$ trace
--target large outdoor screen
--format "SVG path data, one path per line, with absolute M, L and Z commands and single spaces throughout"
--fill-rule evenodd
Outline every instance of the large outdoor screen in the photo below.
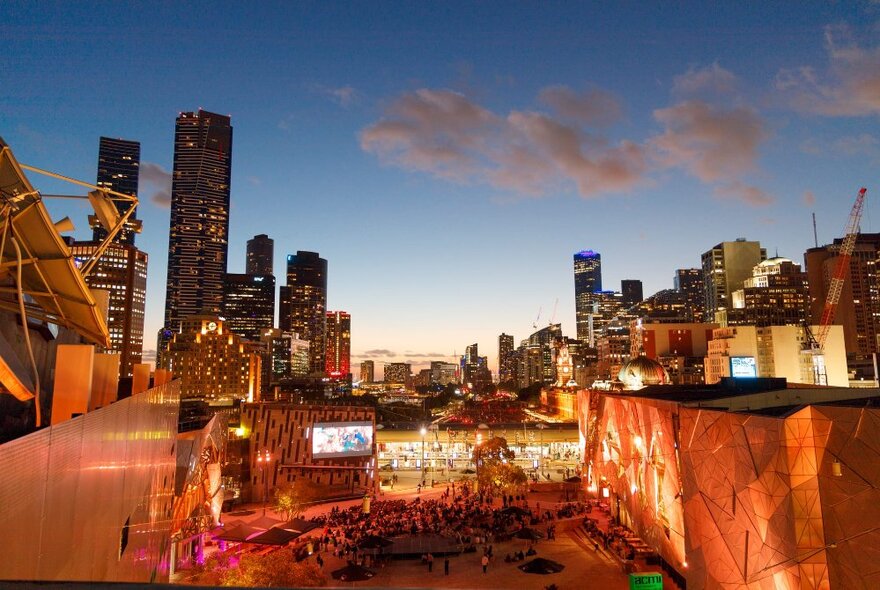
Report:
M 757 370 L 755 357 L 730 357 L 731 377 L 757 377 Z
M 312 438 L 312 458 L 324 458 L 354 456 L 367 456 L 372 455 L 373 439 L 373 424 L 369 422 L 333 422 L 329 423 L 314 423 Z

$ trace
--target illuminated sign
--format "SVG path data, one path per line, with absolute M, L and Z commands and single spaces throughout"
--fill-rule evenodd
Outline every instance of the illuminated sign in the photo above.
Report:
M 755 357 L 730 357 L 730 375 L 735 378 L 740 377 L 752 378 L 757 377 L 757 370 Z
M 662 574 L 658 573 L 633 573 L 629 575 L 629 586 L 630 590 L 663 590 L 663 581 Z
M 332 423 L 316 423 L 313 430 L 312 449 L 312 458 L 324 458 L 354 456 L 367 456 L 372 455 L 373 439 L 373 424 L 369 422 L 336 422 Z

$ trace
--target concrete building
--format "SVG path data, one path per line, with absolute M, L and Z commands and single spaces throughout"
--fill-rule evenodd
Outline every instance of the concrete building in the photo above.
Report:
M 802 326 L 737 326 L 718 328 L 713 331 L 713 338 L 708 345 L 708 353 L 705 360 L 706 384 L 714 384 L 724 377 L 767 377 L 786 378 L 790 383 L 815 384 L 811 355 L 801 353 L 806 339 Z M 824 349 L 824 361 L 828 386 L 847 387 L 849 383 L 842 327 L 832 325 Z M 816 331 L 819 327 L 811 326 L 811 330 Z
M 705 300 L 706 293 L 703 282 L 703 269 L 691 268 L 689 269 L 677 269 L 674 278 L 674 289 L 684 295 L 686 310 L 685 320 L 689 322 L 702 322 L 704 318 L 706 305 Z
M 280 288 L 279 326 L 283 331 L 295 332 L 309 342 L 310 374 L 323 376 L 326 366 L 326 320 L 327 276 L 328 268 L 327 261 L 314 252 L 298 251 L 296 255 L 289 255 L 287 261 L 287 285 Z
M 704 288 L 705 292 L 705 320 L 723 324 L 726 322 L 726 311 L 732 307 L 731 297 L 734 291 L 741 289 L 745 280 L 751 277 L 754 267 L 760 262 L 766 259 L 766 250 L 756 241 L 748 241 L 744 238 L 738 238 L 735 242 L 721 242 L 701 255 Z
M 384 382 L 388 384 L 397 384 L 409 387 L 412 383 L 411 365 L 408 363 L 386 363 L 384 370 Z
M 326 315 L 327 325 L 327 342 L 325 372 L 330 379 L 351 381 L 350 343 L 351 339 L 351 317 L 349 313 L 344 311 L 328 311 Z
M 515 366 L 513 357 L 514 347 L 514 340 L 513 336 L 502 333 L 499 337 L 498 344 L 498 381 L 502 383 L 510 380 L 515 379 Z
M 140 142 L 100 137 L 99 146 L 96 186 L 136 197 L 138 196 L 139 184 Z M 136 234 L 141 232 L 142 224 L 137 218 L 135 210 L 114 238 L 113 242 L 134 246 Z M 92 242 L 102 242 L 110 232 L 99 222 L 97 215 L 90 215 L 88 219 L 93 233 Z M 120 215 L 125 214 L 130 208 L 132 204 L 126 201 L 117 201 L 115 205 Z
M 809 299 L 807 274 L 801 271 L 801 266 L 785 258 L 775 257 L 763 261 L 755 266 L 751 277 L 745 280 L 742 288 L 732 293 L 732 308 L 728 310 L 727 320 L 729 325 L 752 325 L 756 326 L 785 325 L 801 326 L 809 322 Z
M 430 383 L 444 386 L 446 385 L 459 383 L 458 374 L 459 367 L 455 363 L 451 363 L 440 361 L 431 361 L 430 368 L 431 374 Z
M 638 303 L 644 299 L 642 281 L 634 279 L 623 279 L 621 282 L 621 294 L 624 306 L 629 307 Z
M 271 275 L 233 274 L 226 273 L 223 279 L 223 300 L 221 314 L 228 330 L 252 342 L 258 342 L 265 331 L 273 329 L 274 323 L 275 293 L 275 277 Z
M 359 378 L 362 383 L 371 383 L 375 382 L 375 368 L 374 361 L 371 360 L 361 361 L 360 368 L 360 374 Z
M 253 400 L 260 395 L 261 361 L 258 344 L 251 343 L 228 331 L 220 318 L 212 315 L 199 315 L 184 319 L 180 332 L 173 335 L 167 354 L 168 367 L 181 383 L 180 390 L 182 399 L 201 399 L 210 402 L 231 404 L 234 400 Z
M 247 242 L 246 256 L 246 274 L 255 275 L 274 275 L 274 241 L 265 234 L 260 234 L 255 236 Z
M 593 311 L 593 293 L 602 290 L 601 266 L 601 255 L 591 250 L 584 250 L 573 255 L 575 294 L 575 303 L 577 338 L 582 341 L 590 341 L 590 315 Z

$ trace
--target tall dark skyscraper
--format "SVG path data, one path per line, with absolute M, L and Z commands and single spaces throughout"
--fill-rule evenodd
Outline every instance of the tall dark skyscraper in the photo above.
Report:
M 262 335 L 274 327 L 275 287 L 275 277 L 271 275 L 233 274 L 225 274 L 224 279 L 224 286 L 222 315 L 228 330 L 250 341 L 259 342 Z
M 643 286 L 641 280 L 627 279 L 621 280 L 621 294 L 624 305 L 628 307 L 636 304 L 640 302 L 644 299 L 643 294 Z
M 232 127 L 229 117 L 200 110 L 180 114 L 176 120 L 169 241 L 165 326 L 173 331 L 178 330 L 183 319 L 202 313 L 220 314 L 223 298 L 223 281 L 227 266 L 231 171 Z
M 674 289 L 684 294 L 686 302 L 686 318 L 692 322 L 703 322 L 705 314 L 705 291 L 703 283 L 703 271 L 699 268 L 691 268 L 687 269 L 677 269 L 674 278 Z
M 298 251 L 296 255 L 288 255 L 287 264 L 287 285 L 280 288 L 279 325 L 283 331 L 299 333 L 300 338 L 309 342 L 309 364 L 311 373 L 323 373 L 325 369 L 326 329 L 327 261 L 314 252 Z
M 499 337 L 498 343 L 499 349 L 498 357 L 499 369 L 499 382 L 503 383 L 514 378 L 515 374 L 514 340 L 513 336 L 502 333 Z
M 601 257 L 599 253 L 591 250 L 584 250 L 573 255 L 574 271 L 577 339 L 583 342 L 589 341 L 590 332 L 589 323 L 589 317 L 592 312 L 593 294 L 602 290 L 601 267 Z
M 99 141 L 98 164 L 96 186 L 137 197 L 139 181 L 140 142 L 101 137 Z M 141 232 L 141 223 L 136 218 L 134 212 L 115 238 L 113 242 L 134 245 L 135 234 Z M 93 232 L 93 242 L 102 242 L 109 232 L 99 223 L 96 215 L 89 215 L 89 222 Z M 116 206 L 120 214 L 124 214 L 133 205 L 129 202 L 117 201 Z
M 265 234 L 261 234 L 255 236 L 247 242 L 246 274 L 255 275 L 274 275 L 273 262 L 274 264 L 274 241 Z

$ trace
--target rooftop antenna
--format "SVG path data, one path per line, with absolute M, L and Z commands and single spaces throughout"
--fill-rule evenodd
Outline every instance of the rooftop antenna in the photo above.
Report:
M 812 212 L 812 220 L 814 236 L 814 243 L 816 248 L 818 248 L 817 226 L 816 221 L 816 216 L 815 212 Z

